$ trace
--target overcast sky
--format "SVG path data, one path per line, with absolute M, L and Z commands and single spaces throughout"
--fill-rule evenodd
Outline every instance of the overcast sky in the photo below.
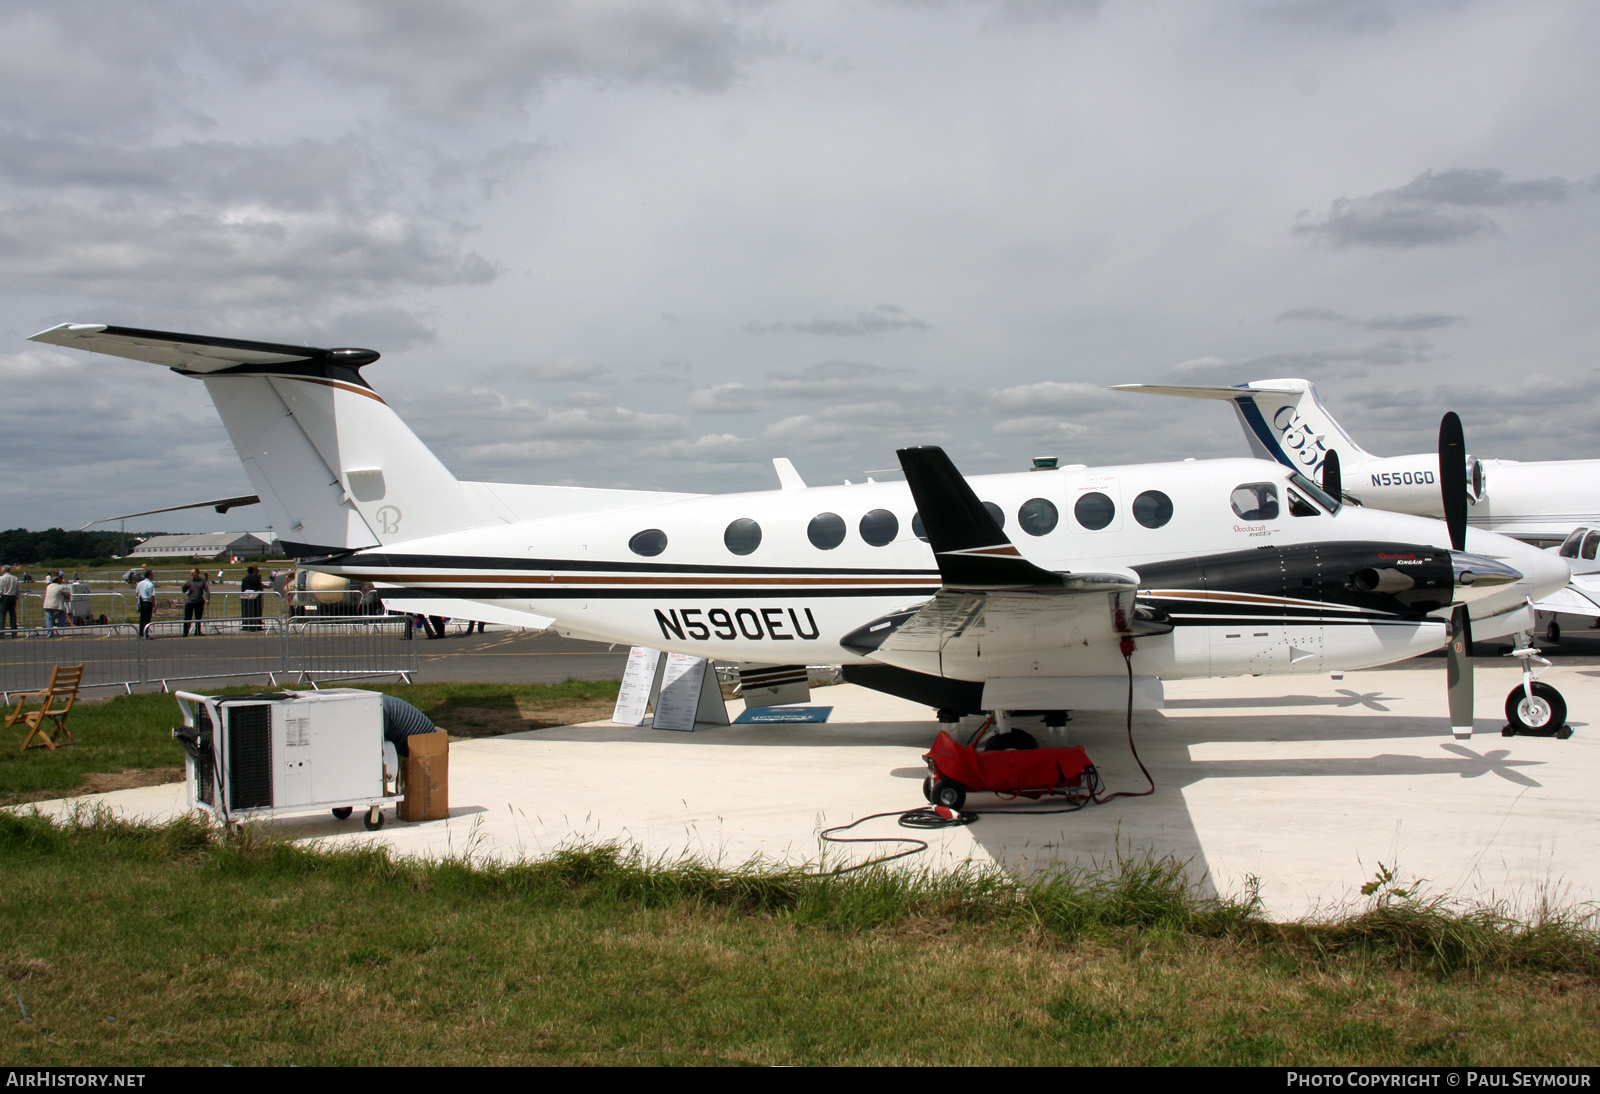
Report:
M 1363 446 L 1386 455 L 1432 448 L 1441 412 L 1459 410 L 1474 455 L 1534 459 L 1599 456 L 1600 6 L 1584 0 L 1212 0 L 777 0 L 261 0 L 246 2 L 19 0 L 0 9 L 0 526 L 40 528 L 251 490 L 201 385 L 160 368 L 34 345 L 25 337 L 64 320 L 380 350 L 364 374 L 461 478 L 711 491 L 774 488 L 771 457 L 788 456 L 812 484 L 893 468 L 897 445 L 940 442 L 968 473 L 1021 469 L 1035 453 L 1088 464 L 1247 454 L 1225 406 L 1108 392 L 1108 384 L 1308 377 Z M 245 510 L 149 520 L 174 531 L 255 527 Z

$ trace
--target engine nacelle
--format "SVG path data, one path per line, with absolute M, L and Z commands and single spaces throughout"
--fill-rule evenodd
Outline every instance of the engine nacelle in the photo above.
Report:
M 1344 469 L 1342 489 L 1347 496 L 1369 507 L 1417 515 L 1437 517 L 1442 514 L 1438 459 L 1430 454 L 1372 459 Z M 1472 502 L 1480 500 L 1486 494 L 1486 478 L 1481 460 L 1467 455 L 1466 462 L 1468 499 Z

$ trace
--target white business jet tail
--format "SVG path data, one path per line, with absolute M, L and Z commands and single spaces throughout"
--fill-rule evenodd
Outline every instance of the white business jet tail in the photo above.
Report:
M 155 363 L 204 382 L 266 511 L 266 519 L 290 553 L 300 557 L 332 554 L 457 531 L 488 522 L 473 497 L 360 376 L 359 368 L 378 359 L 378 352 L 364 349 L 323 349 L 101 325 L 64 324 L 31 336 L 34 341 Z
M 1316 476 L 1320 471 L 1327 451 L 1338 451 L 1341 463 L 1347 468 L 1374 458 L 1354 441 L 1322 406 L 1312 383 L 1303 379 L 1275 379 L 1225 387 L 1127 384 L 1116 386 L 1116 390 L 1144 393 L 1230 401 L 1239 418 L 1255 456 L 1272 460 Z

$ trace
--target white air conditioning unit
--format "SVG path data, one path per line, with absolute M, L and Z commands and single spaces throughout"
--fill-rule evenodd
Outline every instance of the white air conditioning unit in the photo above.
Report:
M 331 808 L 336 816 L 347 817 L 357 805 L 367 810 L 368 829 L 382 826 L 381 805 L 400 800 L 392 790 L 398 763 L 383 738 L 381 694 L 355 689 L 328 690 L 211 697 L 183 692 L 176 693 L 186 724 L 173 732 L 185 745 L 189 804 L 231 821 L 286 811 Z

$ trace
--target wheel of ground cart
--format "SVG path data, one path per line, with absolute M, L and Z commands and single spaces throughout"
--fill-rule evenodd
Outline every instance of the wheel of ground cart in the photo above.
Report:
M 1032 750 L 1038 748 L 1037 740 L 1025 730 L 1015 729 L 991 738 L 983 742 L 981 751 L 1023 750 Z
M 1548 732 L 1556 730 L 1565 724 L 1567 709 L 1564 699 L 1556 689 L 1547 684 L 1536 681 L 1531 684 L 1531 698 L 1520 685 L 1512 689 L 1506 700 L 1505 715 L 1512 729 L 1519 732 Z
M 929 774 L 922 782 L 922 790 L 925 800 L 933 802 L 933 777 Z
M 935 805 L 941 805 L 956 811 L 960 810 L 966 802 L 966 790 L 959 783 L 946 779 L 941 779 L 933 784 L 930 799 Z
M 369 831 L 376 831 L 384 825 L 384 816 L 381 807 L 373 806 L 363 817 L 364 828 Z
M 347 807 L 334 807 L 331 811 L 333 816 L 341 821 L 347 819 L 353 814 L 353 807 L 345 806 Z

